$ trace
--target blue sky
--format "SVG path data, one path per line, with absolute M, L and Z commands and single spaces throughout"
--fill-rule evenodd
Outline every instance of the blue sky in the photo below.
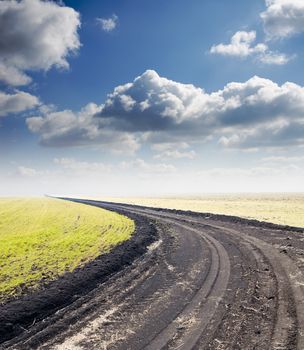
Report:
M 62 3 L 36 0 L 4 1 L 0 2 L 0 178 L 1 184 L 0 195 L 40 195 L 46 193 L 74 195 L 143 195 L 200 194 L 208 192 L 263 192 L 304 191 L 303 179 L 304 171 L 304 78 L 303 73 L 304 5 L 300 0 L 208 1 L 189 0 L 121 1 L 66 1 Z

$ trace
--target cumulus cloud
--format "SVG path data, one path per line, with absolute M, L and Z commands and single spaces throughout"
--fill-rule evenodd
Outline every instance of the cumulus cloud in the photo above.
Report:
M 209 96 L 201 89 L 189 84 L 183 84 L 161 77 L 154 70 L 148 70 L 131 83 L 116 87 L 113 92 L 109 95 L 101 111 L 98 115 L 100 119 L 108 121 L 114 128 L 132 131 L 143 131 L 171 130 L 188 121 L 202 119 L 203 114 L 208 114 L 211 102 Z M 206 123 L 210 122 L 206 119 Z
M 135 151 L 141 142 L 156 143 L 197 142 L 216 137 L 220 137 L 220 143 L 227 147 L 263 147 L 267 147 L 280 145 L 280 139 L 287 145 L 298 145 L 303 143 L 304 88 L 296 84 L 289 82 L 279 85 L 268 79 L 264 79 L 256 76 L 243 83 L 233 82 L 228 84 L 221 90 L 211 93 L 207 93 L 202 89 L 190 84 L 184 84 L 161 77 L 154 71 L 148 70 L 132 82 L 116 87 L 108 97 L 103 105 L 90 104 L 77 114 L 71 111 L 54 112 L 42 116 L 26 119 L 30 130 L 40 135 L 42 144 L 49 146 L 66 146 L 96 144 L 107 146 L 114 144 L 118 144 L 127 149 L 132 144 Z
M 30 0 L 17 1 L 13 0 L 1 0 L 0 6 L 0 79 L 6 83 L 15 86 L 28 84 L 31 80 L 25 72 L 32 70 L 42 70 L 46 71 L 54 66 L 58 68 L 69 68 L 67 57 L 69 53 L 74 52 L 80 47 L 77 31 L 80 25 L 79 14 L 73 9 L 69 7 L 59 5 L 52 1 Z
M 216 93 L 219 102 L 215 109 L 218 114 L 222 124 L 227 126 L 232 125 L 256 125 L 260 123 L 268 123 L 273 120 L 285 118 L 288 120 L 303 118 L 304 98 L 304 88 L 296 84 L 289 82 L 285 83 L 281 86 L 268 79 L 265 79 L 255 76 L 244 83 L 230 83 L 226 85 L 224 89 Z
M 110 149 L 115 152 L 127 152 L 131 153 L 137 150 L 139 147 L 135 136 L 124 132 L 108 129 L 106 125 L 102 125 L 99 120 L 94 117 L 100 111 L 101 107 L 91 102 L 79 112 L 75 112 L 68 110 L 46 113 L 41 116 L 27 118 L 26 123 L 31 131 L 40 135 L 40 143 L 45 146 L 54 147 L 69 147 L 78 146 L 101 145 Z
M 47 113 L 43 116 L 33 117 L 27 119 L 27 125 L 32 132 L 41 133 L 41 140 L 42 144 L 48 145 L 52 146 L 52 142 L 56 142 L 58 146 L 68 146 L 75 143 L 81 145 L 83 141 L 86 143 L 98 136 L 97 127 L 91 117 L 101 109 L 95 104 L 89 104 L 83 108 L 80 112 L 76 113 L 70 110 L 66 110 L 57 112 L 56 111 Z
M 208 94 L 203 90 L 192 85 L 179 83 L 161 77 L 154 71 L 149 70 L 135 79 L 133 83 L 118 86 L 108 98 L 97 115 L 103 122 L 107 122 L 113 128 L 132 131 L 163 131 L 177 132 L 178 134 L 189 133 L 209 134 L 214 128 L 263 123 L 280 117 L 295 118 L 303 116 L 304 100 L 304 87 L 288 82 L 280 86 L 268 79 L 264 79 L 256 76 L 243 83 L 232 82 L 228 84 L 221 90 Z M 132 101 L 132 105 L 125 106 L 125 97 Z
M 269 39 L 273 39 L 284 38 L 289 37 L 298 33 L 304 32 L 304 2 L 301 0 L 266 0 L 266 10 L 260 14 L 264 24 L 264 29 L 266 34 Z
M 230 44 L 221 44 L 212 46 L 209 53 L 215 54 L 245 58 L 250 56 L 254 56 L 259 61 L 265 64 L 279 65 L 283 65 L 289 62 L 293 57 L 285 54 L 271 51 L 267 45 L 263 43 L 261 43 L 254 45 L 256 38 L 256 31 L 245 32 L 247 31 L 238 31 L 232 36 Z
M 117 27 L 118 23 L 118 16 L 114 14 L 109 18 L 98 18 L 96 19 L 102 30 L 106 32 L 110 32 L 114 30 Z
M 280 148 L 284 149 L 289 146 L 297 146 L 304 145 L 304 121 L 289 121 L 285 119 L 282 119 L 275 122 L 245 130 L 241 130 L 229 136 L 222 136 L 219 141 L 223 146 L 231 148 L 253 149 L 260 148 Z
M 8 85 L 15 86 L 27 85 L 28 84 L 32 81 L 32 79 L 24 73 L 18 69 L 6 63 L 1 62 L 1 58 L 0 60 L 0 81 L 1 81 Z
M 8 94 L 0 91 L 0 117 L 6 116 L 7 115 L 11 113 L 19 113 L 29 109 L 31 109 L 39 105 L 39 100 L 37 97 L 25 92 L 17 91 L 13 94 Z
M 283 53 L 279 53 L 271 51 L 268 51 L 261 55 L 257 58 L 263 63 L 273 65 L 285 65 L 295 57 L 294 55 L 290 56 L 287 55 Z
M 210 52 L 223 55 L 233 56 L 246 57 L 253 54 L 266 52 L 267 46 L 264 44 L 258 44 L 254 46 L 253 45 L 256 39 L 256 31 L 245 32 L 247 31 L 238 31 L 232 36 L 230 44 L 223 44 L 215 45 L 211 47 Z

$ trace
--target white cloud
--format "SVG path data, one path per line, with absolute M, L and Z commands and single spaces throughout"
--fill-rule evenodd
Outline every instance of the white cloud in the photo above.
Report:
M 97 21 L 100 25 L 103 31 L 107 32 L 111 32 L 112 31 L 117 27 L 118 23 L 118 16 L 114 14 L 109 18 L 98 18 L 96 19 Z
M 259 44 L 252 46 L 256 39 L 256 31 L 245 32 L 247 31 L 238 31 L 232 36 L 230 44 L 223 44 L 215 45 L 211 47 L 210 52 L 212 53 L 230 56 L 247 57 L 253 54 L 265 52 L 268 48 L 265 44 Z
M 104 174 L 102 173 L 107 172 L 111 171 L 112 166 L 99 162 L 94 162 L 78 161 L 72 158 L 54 158 L 54 163 L 58 165 L 67 170 L 72 170 L 74 174 L 75 172 L 82 173 L 97 173 Z
M 18 166 L 17 169 L 17 174 L 24 177 L 34 177 L 38 175 L 41 175 L 41 172 L 37 171 L 36 169 L 22 166 Z
M 271 52 L 273 51 L 267 51 L 262 55 L 257 58 L 262 62 L 262 63 L 276 65 L 282 65 L 286 64 L 296 56 L 289 56 L 285 54 L 281 53 Z
M 265 176 L 270 177 L 273 175 L 277 175 L 282 173 L 282 169 L 280 169 L 269 167 L 253 167 L 251 168 L 213 168 L 205 170 L 198 172 L 198 174 L 213 177 L 211 178 L 218 177 L 222 178 L 229 177 L 251 177 L 255 178 L 258 176 Z
M 304 156 L 272 156 L 268 157 L 265 157 L 261 158 L 261 162 L 270 163 L 295 163 L 304 162 Z
M 254 45 L 256 38 L 256 31 L 245 32 L 247 31 L 238 31 L 232 36 L 230 44 L 221 44 L 212 46 L 209 53 L 215 54 L 245 58 L 250 56 L 254 56 L 259 61 L 265 64 L 279 65 L 283 65 L 289 62 L 293 57 L 288 56 L 284 54 L 271 51 L 267 45 L 263 43 L 261 43 Z
M 190 146 L 186 143 L 185 142 L 181 142 L 179 143 L 171 143 L 153 144 L 151 148 L 153 150 L 159 152 L 152 157 L 155 159 L 194 159 L 197 153 L 193 150 L 189 150 Z
M 19 113 L 29 109 L 31 109 L 39 105 L 39 100 L 37 97 L 25 92 L 17 91 L 13 94 L 7 94 L 3 92 L 0 91 L 0 118 L 2 115 L 2 117 L 7 115 L 11 113 Z
M 0 81 L 1 81 L 8 85 L 15 86 L 27 85 L 28 84 L 32 81 L 31 78 L 24 73 L 18 69 L 14 67 L 7 64 L 2 63 L 0 59 Z
M 147 70 L 145 73 L 138 77 L 131 83 L 119 86 L 114 89 L 113 93 L 109 94 L 107 99 L 98 116 L 103 119 L 113 123 L 118 127 L 123 127 L 127 130 L 147 131 L 158 130 L 163 130 L 182 123 L 187 120 L 200 118 L 203 114 L 208 112 L 210 96 L 204 93 L 202 89 L 198 88 L 191 84 L 183 84 L 161 77 L 154 70 Z M 132 105 L 126 106 L 125 101 L 127 98 L 132 100 Z
M 91 103 L 77 114 L 71 111 L 53 112 L 42 116 L 27 119 L 27 123 L 31 131 L 39 134 L 44 145 L 51 146 L 73 146 L 99 144 L 105 147 L 112 147 L 117 144 L 123 149 L 129 148 L 136 150 L 141 142 L 162 144 L 160 143 L 201 142 L 216 137 L 221 138 L 220 143 L 227 147 L 240 147 L 244 148 L 265 147 L 278 147 L 281 143 L 285 145 L 297 145 L 304 144 L 303 136 L 304 114 L 304 88 L 296 84 L 289 82 L 279 85 L 268 79 L 264 79 L 256 76 L 243 83 L 235 82 L 229 83 L 221 90 L 211 93 L 207 93 L 203 90 L 192 85 L 179 83 L 159 76 L 155 71 L 148 70 L 132 82 L 116 87 L 113 93 L 109 94 L 105 104 L 100 106 Z
M 27 118 L 26 123 L 31 131 L 40 135 L 40 141 L 42 145 L 53 147 L 65 147 L 82 146 L 99 145 L 118 153 L 132 153 L 138 149 L 138 143 L 135 136 L 129 133 L 122 131 L 111 130 L 106 124 L 101 123 L 95 116 L 100 111 L 102 107 L 91 102 L 79 112 L 74 112 L 70 110 L 66 110 L 57 112 L 52 111 L 41 116 Z
M 264 24 L 264 29 L 267 36 L 270 39 L 286 38 L 298 33 L 304 32 L 304 2 L 301 0 L 266 0 L 266 10 L 260 14 Z
M 80 26 L 79 14 L 73 9 L 69 7 L 59 5 L 52 1 L 30 0 L 17 1 L 13 0 L 1 0 L 0 6 L 0 79 L 6 83 L 15 86 L 28 84 L 31 79 L 24 73 L 31 70 L 42 70 L 46 71 L 54 66 L 58 68 L 68 68 L 67 55 L 74 52 L 80 47 L 77 31 Z
M 168 150 L 161 153 L 154 155 L 154 159 L 194 159 L 196 155 L 196 152 L 192 150 L 188 151 L 170 150 Z
M 79 113 L 75 113 L 70 110 L 66 110 L 58 112 L 45 113 L 45 116 L 33 117 L 27 119 L 27 123 L 31 131 L 41 133 L 43 143 L 47 144 L 49 140 L 55 139 L 62 140 L 63 144 L 69 145 L 69 141 L 71 137 L 74 137 L 78 142 L 80 145 L 83 138 L 88 142 L 88 141 L 95 138 L 98 133 L 97 127 L 91 117 L 101 109 L 95 104 L 89 104 L 83 108 Z M 59 146 L 61 145 L 59 141 Z
M 133 169 L 141 171 L 145 173 L 149 173 L 164 174 L 172 173 L 176 171 L 176 169 L 173 165 L 164 163 L 149 163 L 142 159 L 138 158 L 137 159 L 127 162 L 125 161 L 121 163 L 121 168 L 125 170 L 130 168 Z
M 228 84 L 221 90 L 208 94 L 203 90 L 192 85 L 179 83 L 161 77 L 154 71 L 147 71 L 132 82 L 118 87 L 109 96 L 98 115 L 101 120 L 118 129 L 137 131 L 168 131 L 180 133 L 185 133 L 198 131 L 201 136 L 205 129 L 209 133 L 213 128 L 263 123 L 280 117 L 295 118 L 302 118 L 304 109 L 304 87 L 288 82 L 280 86 L 270 80 L 255 76 L 243 83 L 232 82 Z M 132 109 L 126 109 L 121 101 L 121 96 L 130 96 L 134 102 Z M 142 109 L 142 102 L 147 102 L 148 108 Z
M 262 148 L 280 148 L 286 150 L 287 147 L 292 146 L 299 146 L 304 145 L 304 120 L 290 120 L 283 119 L 256 126 L 250 129 L 239 130 L 229 136 L 222 136 L 219 141 L 219 143 L 226 147 L 235 148 L 251 149 Z
M 178 142 L 172 143 L 168 142 L 165 142 L 161 143 L 154 143 L 151 147 L 151 148 L 153 151 L 162 152 L 174 150 L 176 149 L 181 150 L 186 150 L 190 148 L 189 144 L 185 142 Z

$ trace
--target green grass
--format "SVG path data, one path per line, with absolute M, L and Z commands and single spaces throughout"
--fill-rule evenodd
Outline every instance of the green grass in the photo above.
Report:
M 37 288 L 41 280 L 46 282 L 54 279 L 68 271 L 72 271 L 77 267 L 89 262 L 102 253 L 107 252 L 114 246 L 130 237 L 134 231 L 134 222 L 126 217 L 106 210 L 81 204 L 54 199 L 0 199 L 0 303 L 13 296 L 18 296 L 25 290 Z
M 199 212 L 208 212 L 218 214 L 222 214 L 238 216 L 250 219 L 256 219 L 262 221 L 266 221 L 280 224 L 300 227 L 304 227 L 304 194 L 244 194 L 210 195 L 194 197 L 172 197 L 154 198 L 150 197 L 110 198 L 103 198 L 103 200 L 125 203 L 136 204 L 153 207 L 159 207 L 173 209 L 189 210 Z

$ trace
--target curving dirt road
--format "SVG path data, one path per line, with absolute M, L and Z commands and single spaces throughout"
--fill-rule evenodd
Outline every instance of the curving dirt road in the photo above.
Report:
M 236 220 L 214 215 L 188 213 L 92 201 L 81 202 L 125 213 L 134 213 L 147 217 L 156 225 L 159 236 L 158 240 L 151 244 L 146 254 L 83 297 L 76 307 L 72 305 L 57 312 L 57 320 L 42 334 L 34 334 L 7 349 L 54 349 L 58 350 L 79 349 L 150 349 L 177 349 L 181 350 L 196 349 L 304 349 L 304 231 L 272 225 L 251 223 L 244 220 Z

